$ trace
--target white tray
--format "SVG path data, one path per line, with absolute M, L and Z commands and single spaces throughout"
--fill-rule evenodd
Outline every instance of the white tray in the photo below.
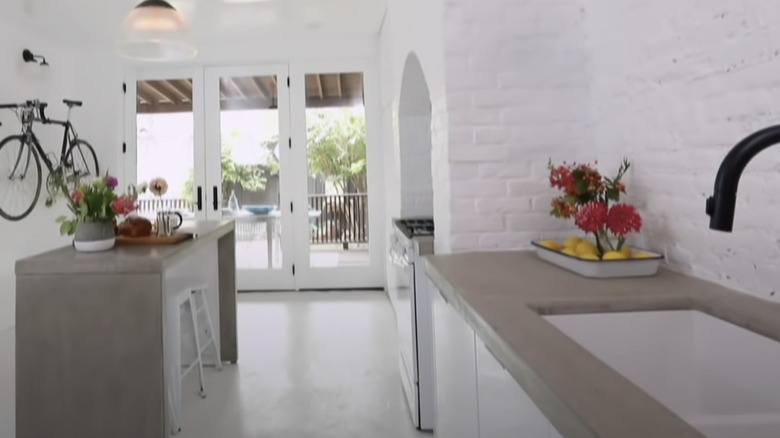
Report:
M 583 276 L 591 278 L 617 278 L 651 276 L 657 273 L 664 256 L 648 251 L 643 251 L 652 255 L 652 257 L 637 259 L 615 260 L 590 260 L 577 258 L 542 246 L 534 240 L 531 244 L 535 247 L 537 256 L 541 259 Z

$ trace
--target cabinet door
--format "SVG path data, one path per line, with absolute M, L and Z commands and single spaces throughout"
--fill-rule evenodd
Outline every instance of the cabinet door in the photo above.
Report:
M 478 438 L 478 419 L 475 346 L 475 334 L 460 316 L 446 303 L 437 289 L 432 288 L 431 293 L 433 302 L 436 391 L 436 418 L 435 433 L 437 438 Z
M 523 389 L 495 358 L 485 346 L 481 340 L 477 340 L 476 345 L 478 388 L 479 438 L 550 438 L 553 428 L 545 416 L 537 407 Z

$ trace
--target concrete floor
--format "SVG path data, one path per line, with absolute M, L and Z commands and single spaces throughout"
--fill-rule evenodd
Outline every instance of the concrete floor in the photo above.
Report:
M 207 399 L 197 397 L 197 375 L 191 374 L 185 382 L 183 393 L 184 423 L 180 438 L 262 438 L 266 437 L 305 438 L 360 438 L 368 436 L 383 438 L 432 437 L 415 431 L 403 398 L 397 363 L 397 344 L 394 315 L 383 292 L 331 292 L 327 293 L 272 293 L 239 295 L 239 364 L 225 366 L 221 372 L 211 368 L 206 369 Z M 0 438 L 13 438 L 13 331 L 0 335 Z

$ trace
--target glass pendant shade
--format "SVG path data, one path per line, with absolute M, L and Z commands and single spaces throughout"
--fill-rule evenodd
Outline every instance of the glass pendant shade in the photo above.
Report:
M 146 0 L 139 4 L 128 14 L 123 27 L 123 35 L 118 45 L 119 52 L 122 56 L 136 60 L 149 61 L 173 61 L 191 58 L 197 54 L 197 50 L 187 42 L 187 25 L 185 19 L 174 7 L 164 0 Z

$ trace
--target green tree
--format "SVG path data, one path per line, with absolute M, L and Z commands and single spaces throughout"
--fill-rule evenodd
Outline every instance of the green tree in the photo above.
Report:
M 361 114 L 356 114 L 347 107 L 337 112 L 312 111 L 307 132 L 308 141 L 309 171 L 312 176 L 320 175 L 335 186 L 342 193 L 346 193 L 352 190 L 359 193 L 365 193 L 367 189 L 366 168 L 366 145 L 365 116 Z
M 230 186 L 239 186 L 248 191 L 255 191 L 264 190 L 268 181 L 269 176 L 278 174 L 278 159 L 272 159 L 273 153 L 270 153 L 266 163 L 254 164 L 238 164 L 232 157 L 232 149 L 230 145 L 223 143 L 221 152 L 222 192 L 224 197 L 228 196 L 228 190 Z M 191 203 L 194 203 L 194 169 L 190 169 L 189 175 L 184 185 L 184 192 L 183 197 Z M 277 163 L 274 168 L 273 161 Z

